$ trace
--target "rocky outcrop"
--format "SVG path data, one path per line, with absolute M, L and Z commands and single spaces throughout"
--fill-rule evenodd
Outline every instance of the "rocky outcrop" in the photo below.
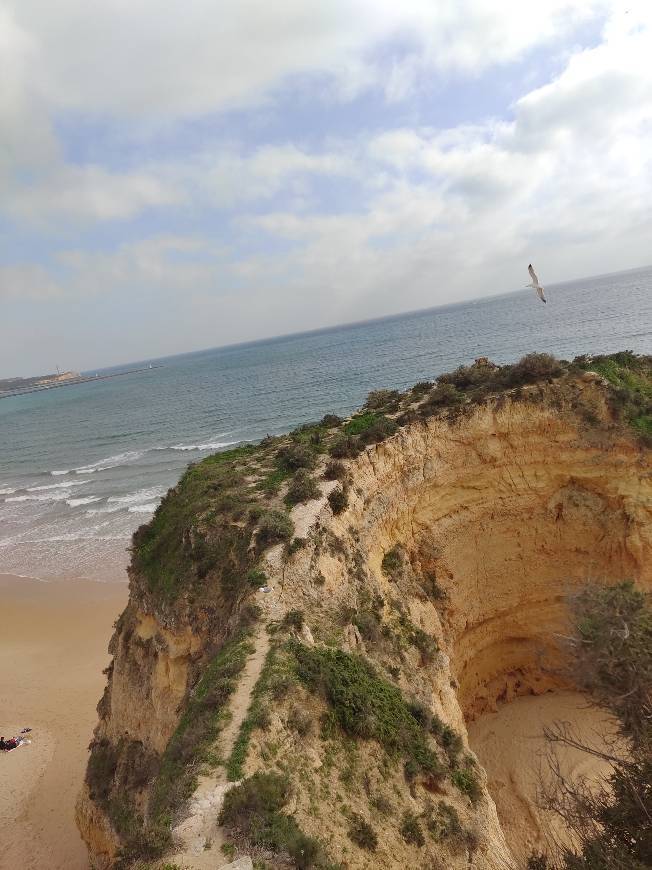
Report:
M 293 609 L 305 614 L 304 643 L 329 642 L 364 654 L 394 676 L 404 694 L 419 701 L 460 734 L 467 747 L 466 722 L 518 694 L 541 693 L 567 684 L 560 636 L 567 630 L 567 596 L 589 580 L 608 583 L 628 578 L 652 587 L 652 484 L 648 451 L 624 428 L 614 428 L 604 386 L 594 375 L 583 380 L 532 387 L 517 395 L 491 399 L 459 415 L 437 415 L 415 420 L 348 462 L 348 507 L 335 517 L 325 497 L 293 510 L 301 530 L 301 545 L 290 553 L 279 544 L 265 553 L 262 563 L 272 593 L 253 592 L 266 620 Z M 210 619 L 198 619 L 187 596 L 175 607 L 158 609 L 139 577 L 132 573 L 132 601 L 119 621 L 111 648 L 114 658 L 96 732 L 87 782 L 79 803 L 78 822 L 96 868 L 111 867 L 121 840 L 107 807 L 116 794 L 116 783 L 130 794 L 131 806 L 146 815 L 153 772 L 172 735 L 201 666 L 225 636 L 233 614 L 221 618 L 221 634 L 209 630 Z M 347 850 L 347 867 L 423 865 L 423 853 L 397 834 L 397 820 L 386 820 L 374 865 L 363 852 L 350 851 L 337 808 L 325 785 L 318 814 L 314 796 L 298 793 L 293 810 L 305 829 L 327 841 L 336 854 Z M 426 845 L 432 866 L 490 868 L 513 866 L 492 800 L 480 771 L 481 799 L 471 807 L 448 785 L 441 791 L 475 835 L 454 854 L 430 841 Z M 284 724 L 283 701 L 272 721 L 272 737 L 290 759 L 303 758 L 307 771 L 324 771 L 324 750 L 316 733 L 295 744 Z M 407 625 L 409 638 L 395 663 L 357 617 L 371 607 L 380 626 Z M 431 786 L 426 781 L 407 785 L 399 776 L 394 785 L 401 811 L 425 812 Z M 246 773 L 264 768 L 269 760 L 262 737 L 254 739 Z M 600 425 L 589 424 L 572 409 L 578 393 L 588 402 Z M 371 770 L 377 759 L 370 747 L 359 748 Z M 346 801 L 356 810 L 360 796 L 350 795 Z

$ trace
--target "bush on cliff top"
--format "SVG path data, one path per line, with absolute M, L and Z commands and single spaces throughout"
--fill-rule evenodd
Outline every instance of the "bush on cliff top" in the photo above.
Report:
M 248 559 L 247 552 L 253 525 L 241 522 L 247 501 L 243 472 L 237 469 L 237 461 L 248 458 L 256 448 L 241 447 L 212 456 L 188 468 L 176 487 L 169 491 L 157 509 L 149 524 L 141 526 L 134 534 L 132 542 L 132 563 L 135 570 L 146 579 L 150 591 L 165 601 L 172 601 L 184 590 L 213 571 L 218 582 L 228 591 L 239 589 Z M 198 530 L 197 521 L 221 498 L 234 497 L 230 508 L 238 522 L 231 522 L 228 515 L 222 515 L 209 536 Z M 222 508 L 230 510 L 223 501 Z
M 593 371 L 607 380 L 612 385 L 611 406 L 615 413 L 626 421 L 648 444 L 652 443 L 652 356 L 636 355 L 630 350 L 610 355 L 589 357 L 583 356 L 575 358 L 573 365 L 587 371 Z

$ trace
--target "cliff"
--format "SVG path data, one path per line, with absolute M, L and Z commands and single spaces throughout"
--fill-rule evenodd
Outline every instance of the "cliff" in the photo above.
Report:
M 78 811 L 78 823 L 95 868 L 153 866 L 162 858 L 193 868 L 226 866 L 235 855 L 250 855 L 263 867 L 515 867 L 480 765 L 469 748 L 465 723 L 517 695 L 548 692 L 569 684 L 558 636 L 566 629 L 568 596 L 590 580 L 609 584 L 629 577 L 646 588 L 652 585 L 652 491 L 649 446 L 652 359 L 623 354 L 569 363 L 535 355 L 502 369 L 483 361 L 402 394 L 378 390 L 349 422 L 329 416 L 288 436 L 222 453 L 191 467 L 148 524 L 134 535 L 129 602 L 111 641 L 112 661 Z

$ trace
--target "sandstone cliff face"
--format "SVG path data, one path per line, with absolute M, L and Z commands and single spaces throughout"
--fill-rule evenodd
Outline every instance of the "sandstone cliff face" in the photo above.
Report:
M 400 689 L 438 714 L 467 741 L 465 722 L 518 694 L 539 693 L 564 685 L 563 659 L 557 635 L 565 633 L 567 595 L 590 579 L 608 583 L 630 578 L 648 587 L 652 584 L 652 485 L 648 452 L 627 432 L 588 427 L 552 396 L 553 390 L 537 389 L 516 401 L 490 402 L 457 419 L 432 418 L 407 425 L 386 441 L 368 448 L 350 463 L 350 496 L 347 510 L 335 517 L 324 499 L 293 509 L 293 519 L 308 543 L 288 558 L 279 545 L 266 553 L 264 565 L 273 594 L 257 597 L 267 620 L 293 608 L 302 610 L 317 642 L 325 640 L 362 652 L 386 669 L 390 664 L 384 651 L 362 636 L 349 617 L 374 597 L 387 624 L 398 614 L 438 642 L 439 652 L 427 660 L 413 647 L 401 652 Z M 111 646 L 114 659 L 105 696 L 101 702 L 95 744 L 121 750 L 109 758 L 110 776 L 130 793 L 139 810 L 146 813 L 150 777 L 175 728 L 201 662 L 226 634 L 229 619 L 222 618 L 220 637 L 184 603 L 174 612 L 159 613 L 133 576 L 133 598 L 118 625 Z M 389 867 L 412 866 L 498 868 L 513 866 L 492 801 L 481 774 L 482 798 L 473 807 L 448 787 L 443 792 L 475 833 L 472 844 L 454 855 L 427 844 L 428 856 L 397 836 L 396 822 L 387 819 L 380 845 L 382 861 Z M 79 801 L 78 822 L 95 868 L 111 867 L 120 842 L 101 800 L 100 777 L 89 783 Z M 306 829 L 347 853 L 341 818 L 324 790 L 318 815 L 307 789 L 297 795 L 293 811 Z M 288 758 L 304 758 L 306 777 L 324 768 L 324 751 L 316 734 L 297 742 L 285 727 L 281 701 L 272 723 L 272 736 Z M 399 809 L 416 811 L 428 797 L 426 786 L 407 787 L 400 777 L 394 783 Z M 577 389 L 588 395 L 603 421 L 610 419 L 600 382 L 588 377 Z M 269 763 L 263 736 L 254 738 L 245 773 L 250 774 Z M 381 860 L 347 852 L 348 867 L 373 867 Z M 400 565 L 391 573 L 382 565 L 385 555 L 396 551 Z M 362 747 L 360 751 L 372 770 L 374 748 Z M 355 810 L 359 799 L 354 793 L 347 799 Z

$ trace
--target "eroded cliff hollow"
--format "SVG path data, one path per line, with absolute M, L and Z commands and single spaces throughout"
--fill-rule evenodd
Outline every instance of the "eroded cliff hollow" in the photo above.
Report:
M 541 693 L 569 686 L 560 637 L 566 631 L 568 596 L 590 580 L 608 584 L 628 578 L 652 587 L 652 488 L 646 432 L 650 425 L 650 359 L 624 354 L 566 364 L 535 356 L 501 369 L 483 361 L 402 394 L 380 390 L 349 422 L 330 417 L 286 436 L 212 457 L 191 468 L 165 499 L 152 522 L 135 534 L 130 601 L 111 642 L 112 659 L 77 820 L 95 868 L 141 866 L 183 852 L 183 867 L 221 867 L 237 854 L 251 854 L 261 867 L 362 867 L 502 868 L 518 866 L 504 838 L 484 772 L 469 749 L 466 722 L 519 694 Z M 269 634 L 270 648 L 237 737 L 220 740 L 233 691 L 260 632 Z M 182 848 L 175 839 L 189 813 L 213 813 L 211 836 Z M 226 777 L 244 783 L 228 795 L 218 825 L 215 801 L 189 801 L 201 776 L 202 794 L 225 793 Z

